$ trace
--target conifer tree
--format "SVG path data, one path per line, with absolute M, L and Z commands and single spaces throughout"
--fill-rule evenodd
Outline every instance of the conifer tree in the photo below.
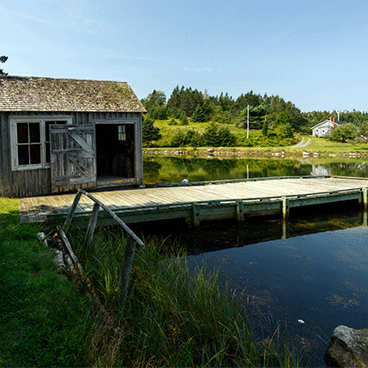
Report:
M 192 117 L 192 121 L 195 122 L 204 122 L 206 121 L 206 117 L 202 108 L 199 104 L 198 104 L 196 108 Z
M 264 136 L 268 136 L 268 124 L 266 119 L 265 119 L 263 124 L 262 131 L 262 135 Z
M 154 119 L 153 121 L 150 117 L 146 117 L 148 118 L 145 118 L 142 124 L 142 141 L 146 143 L 147 143 L 148 147 L 150 147 L 150 143 L 158 140 L 162 137 L 159 128 L 154 126 Z

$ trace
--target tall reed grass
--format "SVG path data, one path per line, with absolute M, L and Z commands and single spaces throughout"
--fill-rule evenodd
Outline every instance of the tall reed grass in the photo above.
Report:
M 242 367 L 265 366 L 296 367 L 300 365 L 300 356 L 295 352 L 290 343 L 276 333 L 262 340 L 257 340 L 244 311 L 236 295 L 227 288 L 220 287 L 218 272 L 208 272 L 204 267 L 195 269 L 188 265 L 185 253 L 176 246 L 169 245 L 165 240 L 151 239 L 146 240 L 146 250 L 137 252 L 134 260 L 127 300 L 124 311 L 118 309 L 118 279 L 124 251 L 125 240 L 121 229 L 99 229 L 90 247 L 85 247 L 82 236 L 75 233 L 74 238 L 78 238 L 76 245 L 76 251 L 83 263 L 88 277 L 93 281 L 108 310 L 116 316 L 116 326 L 111 326 L 110 333 L 106 329 L 106 325 L 101 324 L 97 325 L 91 338 L 94 347 L 90 349 L 91 359 L 95 365 L 151 367 Z

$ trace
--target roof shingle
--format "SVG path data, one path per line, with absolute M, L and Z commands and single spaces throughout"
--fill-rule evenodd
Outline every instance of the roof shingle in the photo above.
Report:
M 64 79 L 31 77 L 0 77 L 0 111 L 6 112 L 25 111 L 37 111 L 48 112 L 52 111 L 83 112 L 147 112 L 127 82 L 102 81 L 90 80 Z

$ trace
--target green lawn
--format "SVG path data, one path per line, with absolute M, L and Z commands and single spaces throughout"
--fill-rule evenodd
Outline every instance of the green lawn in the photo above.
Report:
M 90 303 L 88 298 L 80 296 L 75 285 L 57 271 L 52 261 L 52 253 L 37 239 L 38 226 L 19 223 L 18 201 L 14 199 L 0 198 L 0 337 L 0 366 L 9 367 L 28 367 L 65 366 L 81 367 L 86 365 L 86 339 L 89 328 L 88 316 L 90 312 Z
M 333 154 L 349 152 L 368 152 L 368 144 L 364 143 L 360 143 L 348 142 L 344 143 L 331 141 L 327 138 L 320 138 L 309 135 L 296 136 L 296 142 L 300 142 L 304 138 L 306 142 L 310 138 L 310 143 L 304 147 L 294 147 L 295 142 L 288 146 L 268 146 L 263 147 L 258 145 L 251 147 L 244 147 L 244 143 L 237 147 L 233 147 L 231 148 L 246 151 L 252 151 L 256 150 L 262 152 L 267 152 L 280 150 L 284 150 L 286 152 L 304 152 L 302 151 L 312 152 L 329 153 Z M 185 132 L 190 129 L 203 133 L 206 126 L 210 123 L 193 123 L 191 122 L 187 125 L 168 125 L 168 120 L 160 121 L 155 121 L 155 125 L 160 128 L 162 138 L 158 141 L 154 143 L 154 149 L 166 149 L 170 146 L 169 142 L 174 133 L 179 129 Z M 246 130 L 237 127 L 232 124 L 219 124 L 219 126 L 226 127 L 238 137 L 238 142 L 246 142 Z M 261 130 L 249 130 L 249 137 L 250 141 L 259 141 L 262 136 Z M 197 150 L 204 150 L 209 147 L 198 147 Z M 190 150 L 190 147 L 182 147 L 183 149 Z

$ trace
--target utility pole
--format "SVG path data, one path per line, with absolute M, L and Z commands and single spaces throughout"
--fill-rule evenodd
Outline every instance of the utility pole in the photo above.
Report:
M 338 116 L 338 121 L 340 121 L 340 110 L 339 109 L 337 110 Z
M 249 105 L 248 103 L 247 110 L 247 139 L 249 139 Z

